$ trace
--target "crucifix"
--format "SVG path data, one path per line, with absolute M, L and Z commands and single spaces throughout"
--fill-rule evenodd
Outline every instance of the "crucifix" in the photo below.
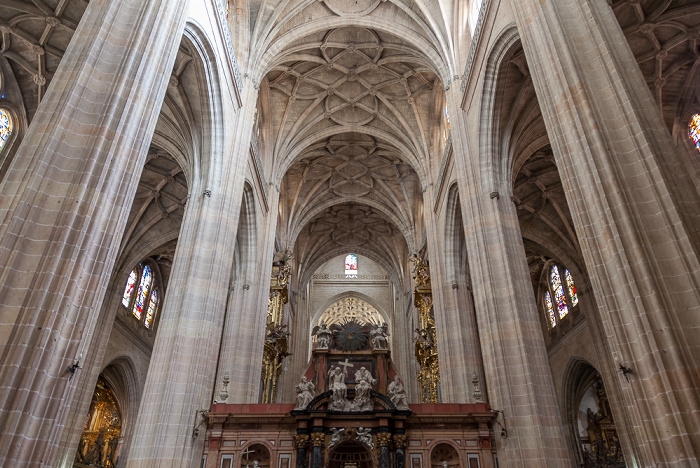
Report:
M 246 456 L 246 468 L 249 468 L 249 454 L 256 452 L 249 449 L 247 449 L 241 453 Z
M 345 361 L 342 361 L 338 363 L 339 366 L 343 366 L 344 370 L 344 372 L 347 371 L 347 367 L 349 367 L 353 368 L 355 366 L 349 362 L 348 358 L 346 358 Z

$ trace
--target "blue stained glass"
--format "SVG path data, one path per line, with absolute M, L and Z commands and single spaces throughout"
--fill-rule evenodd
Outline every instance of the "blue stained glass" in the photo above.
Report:
M 8 113 L 4 110 L 0 109 L 0 149 L 2 149 L 8 140 L 12 132 L 12 122 Z
M 696 114 L 691 117 L 691 120 L 689 126 L 689 137 L 694 144 L 697 150 L 700 151 L 700 114 Z

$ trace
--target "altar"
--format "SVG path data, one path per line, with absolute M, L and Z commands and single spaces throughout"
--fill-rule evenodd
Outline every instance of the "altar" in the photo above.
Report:
M 314 331 L 318 339 L 307 369 L 296 388 L 298 395 L 297 404 L 213 404 L 206 416 L 207 430 L 203 464 L 205 468 L 261 467 L 266 468 L 391 468 L 443 468 L 495 468 L 492 426 L 495 417 L 488 404 L 452 404 L 434 403 L 408 404 L 402 380 L 393 365 L 386 344 L 386 329 L 380 326 L 366 327 L 357 323 L 346 323 L 340 331 L 336 329 L 332 341 L 330 331 L 323 324 Z

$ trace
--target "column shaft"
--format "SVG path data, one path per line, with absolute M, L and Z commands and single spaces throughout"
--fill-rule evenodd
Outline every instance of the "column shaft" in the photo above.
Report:
M 201 412 L 209 409 L 215 387 L 215 377 L 223 327 L 223 321 L 232 269 L 234 251 L 243 195 L 244 175 L 248 158 L 252 121 L 239 111 L 231 125 L 234 130 L 227 138 L 229 153 L 210 155 L 218 173 L 204 175 L 192 185 L 191 198 L 187 205 L 165 299 L 128 460 L 128 467 L 151 467 L 155 464 L 191 466 L 200 458 L 203 447 L 205 431 L 200 429 L 198 438 L 193 436 L 195 427 L 201 423 Z M 255 100 L 257 92 L 251 85 L 244 89 L 243 101 Z M 231 374 L 230 394 L 234 391 L 237 376 Z M 205 188 L 211 192 L 204 195 Z
M 608 367 L 623 364 L 632 369 L 629 383 L 618 374 L 624 405 L 615 416 L 627 427 L 626 461 L 641 466 L 695 462 L 700 454 L 700 367 L 700 277 L 698 211 L 699 200 L 642 74 L 610 7 L 604 2 L 585 0 L 540 1 L 514 0 L 514 11 L 545 122 L 592 284 L 605 337 L 612 353 Z
M 156 122 L 183 30 L 187 0 L 164 1 L 116 0 L 93 2 L 89 4 L 0 189 L 3 202 L 0 211 L 0 299 L 2 306 L 0 337 L 3 346 L 0 363 L 0 466 L 52 465 L 67 415 L 72 412 L 78 378 L 70 380 L 66 368 L 82 355 L 84 359 L 93 349 L 92 338 L 105 292 Z
M 566 448 L 550 369 L 528 269 L 517 214 L 514 206 L 507 196 L 491 197 L 493 187 L 487 186 L 481 176 L 479 161 L 491 155 L 481 153 L 478 158 L 472 157 L 475 144 L 470 144 L 464 112 L 458 111 L 452 115 L 452 137 L 462 212 L 476 312 L 489 400 L 493 408 L 504 411 L 508 427 L 508 438 L 497 438 L 499 459 L 504 466 L 545 467 L 558 468 L 572 464 Z M 454 95 L 449 95 L 451 108 L 459 109 L 459 104 Z

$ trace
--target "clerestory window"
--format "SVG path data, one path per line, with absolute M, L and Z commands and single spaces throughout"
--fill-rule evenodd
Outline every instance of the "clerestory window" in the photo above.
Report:
M 543 298 L 545 312 L 551 329 L 556 326 L 565 318 L 572 308 L 576 307 L 579 301 L 573 277 L 569 270 L 555 264 L 550 264 L 548 272 L 547 286 Z
M 132 270 L 127 280 L 122 299 L 122 304 L 126 309 L 131 311 L 131 315 L 143 325 L 146 329 L 151 329 L 158 309 L 160 297 L 157 287 L 152 267 L 147 264 L 140 264 Z

